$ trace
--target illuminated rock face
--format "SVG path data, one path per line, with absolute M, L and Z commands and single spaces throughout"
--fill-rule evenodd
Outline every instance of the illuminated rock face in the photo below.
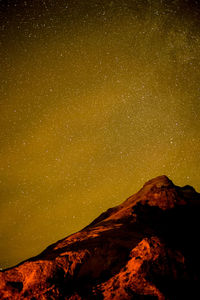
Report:
M 165 176 L 160 176 L 147 182 L 139 192 L 129 198 L 119 206 L 110 209 L 102 214 L 84 229 L 50 246 L 40 254 L 12 268 L 0 272 L 0 299 L 85 299 L 184 299 L 196 299 L 195 293 L 197 293 L 200 279 L 199 236 L 200 195 L 190 186 L 180 187 L 176 186 Z

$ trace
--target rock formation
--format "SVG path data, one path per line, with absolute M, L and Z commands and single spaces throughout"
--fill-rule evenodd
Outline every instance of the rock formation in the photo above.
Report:
M 200 229 L 200 195 L 190 186 L 180 187 L 176 186 L 165 176 L 160 176 L 147 182 L 139 192 L 130 197 L 120 205 L 109 209 L 103 213 L 89 225 L 80 231 L 51 245 L 39 255 L 25 261 L 14 267 L 0 272 L 0 299 L 29 299 L 33 300 L 54 299 L 113 299 L 117 300 L 140 299 L 199 299 L 200 267 L 200 248 L 199 243 Z

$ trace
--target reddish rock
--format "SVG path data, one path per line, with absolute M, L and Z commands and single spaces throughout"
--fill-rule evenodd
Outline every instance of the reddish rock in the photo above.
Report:
M 109 209 L 82 230 L 50 246 L 40 254 L 14 267 L 0 272 L 0 299 L 29 299 L 33 300 L 54 299 L 112 299 L 116 300 L 123 299 L 199 299 L 198 288 L 200 281 L 199 235 L 200 195 L 191 186 L 180 187 L 176 186 L 165 176 L 161 176 L 147 182 L 139 192 L 129 198 L 119 206 Z

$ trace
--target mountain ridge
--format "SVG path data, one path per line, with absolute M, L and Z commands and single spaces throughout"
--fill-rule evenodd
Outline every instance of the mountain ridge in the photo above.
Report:
M 14 267 L 4 270 L 0 274 L 0 299 L 6 299 L 108 299 L 151 299 L 182 299 L 186 295 L 191 295 L 197 292 L 200 279 L 200 265 L 198 240 L 199 230 L 200 194 L 191 186 L 178 187 L 167 176 L 163 175 L 147 181 L 137 193 L 131 196 L 119 205 L 111 208 L 104 212 L 86 227 L 79 231 L 51 245 L 38 255 L 23 262 Z

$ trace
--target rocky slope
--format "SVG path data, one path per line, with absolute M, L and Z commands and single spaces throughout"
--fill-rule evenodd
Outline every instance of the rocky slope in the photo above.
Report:
M 52 299 L 128 299 L 199 299 L 200 267 L 199 225 L 200 205 L 200 195 L 191 186 L 180 187 L 176 186 L 164 175 L 148 181 L 139 192 L 129 198 L 119 206 L 109 209 L 102 214 L 84 229 L 50 246 L 40 254 L 12 268 L 0 272 L 0 299 L 29 299 L 33 300 Z

